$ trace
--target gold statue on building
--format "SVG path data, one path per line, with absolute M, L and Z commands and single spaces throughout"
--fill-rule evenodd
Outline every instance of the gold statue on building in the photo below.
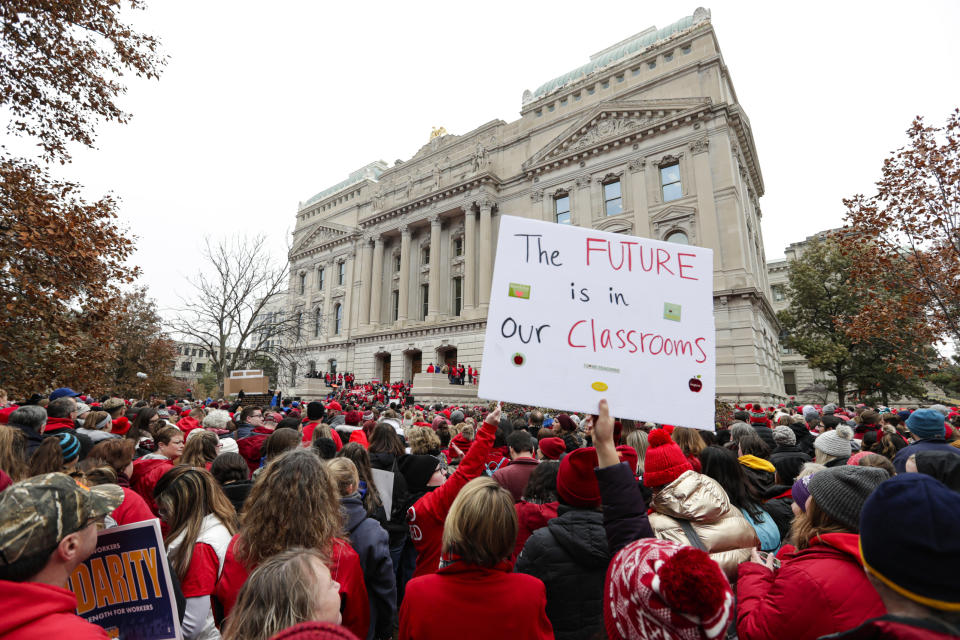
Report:
M 448 133 L 445 128 L 441 126 L 438 128 L 433 126 L 430 136 L 430 140 L 446 135 Z

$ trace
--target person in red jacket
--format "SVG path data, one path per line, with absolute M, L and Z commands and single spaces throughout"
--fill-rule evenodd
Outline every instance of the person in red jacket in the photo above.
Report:
M 123 493 L 118 486 L 109 484 L 86 489 L 63 473 L 52 473 L 32 477 L 12 485 L 0 493 L 0 548 L 0 600 L 5 608 L 0 620 L 0 636 L 7 640 L 32 640 L 61 637 L 77 640 L 108 639 L 106 631 L 76 615 L 77 597 L 67 586 L 69 575 L 96 550 L 97 532 L 104 520 L 122 501 Z
M 471 480 L 477 477 L 483 472 L 485 463 L 493 445 L 501 413 L 500 403 L 488 414 L 468 451 L 452 476 L 445 480 L 438 460 L 436 470 L 427 484 L 429 491 L 408 509 L 407 518 L 411 541 L 418 552 L 413 578 L 436 572 L 440 565 L 441 539 L 447 514 L 459 491 Z
M 509 560 L 517 533 L 517 522 L 512 496 L 492 479 L 484 477 L 471 480 L 460 489 L 450 508 L 443 527 L 441 567 L 434 572 L 412 579 L 407 585 L 400 613 L 400 640 L 445 640 L 455 627 L 458 640 L 488 640 L 492 638 L 522 638 L 532 640 L 553 639 L 554 633 L 546 612 L 546 591 L 543 583 L 535 577 L 512 572 Z
M 885 612 L 884 606 L 861 567 L 859 551 L 859 530 L 860 512 L 870 493 L 889 477 L 883 469 L 855 466 L 840 466 L 819 471 L 811 477 L 808 487 L 810 493 L 805 511 L 795 518 L 791 534 L 797 553 L 784 557 L 781 569 L 774 570 L 774 558 L 771 553 L 764 561 L 754 549 L 751 560 L 740 564 L 737 585 L 737 630 L 740 640 L 813 639 L 852 628 Z
M 264 560 L 282 551 L 296 547 L 318 550 L 328 558 L 327 565 L 333 580 L 339 583 L 343 624 L 360 638 L 366 638 L 369 625 L 369 603 L 359 557 L 349 543 L 337 537 L 344 529 L 344 518 L 340 505 L 336 482 L 318 456 L 309 450 L 298 448 L 276 457 L 261 473 L 245 503 L 240 523 L 240 531 L 229 543 L 221 575 L 215 589 L 215 596 L 222 607 L 224 616 L 228 618 L 243 584 L 249 575 Z

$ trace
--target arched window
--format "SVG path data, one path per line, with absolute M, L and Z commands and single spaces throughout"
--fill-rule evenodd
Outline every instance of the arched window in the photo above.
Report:
M 341 331 L 342 323 L 342 305 L 338 303 L 335 307 L 335 322 L 334 331 L 335 335 L 340 335 Z
M 665 240 L 668 242 L 679 244 L 689 244 L 689 240 L 687 234 L 683 231 L 677 230 L 668 234 Z

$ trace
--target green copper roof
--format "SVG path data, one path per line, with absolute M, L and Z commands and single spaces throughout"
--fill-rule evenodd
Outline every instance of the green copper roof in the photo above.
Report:
M 538 99 L 555 90 L 620 60 L 645 49 L 658 41 L 663 40 L 694 25 L 696 21 L 692 15 L 683 18 L 665 28 L 650 32 L 644 32 L 620 46 L 611 50 L 583 65 L 538 87 L 534 93 L 534 99 Z
M 300 208 L 308 206 L 351 185 L 362 181 L 366 179 L 377 180 L 379 177 L 388 167 L 384 161 L 375 161 L 349 174 L 347 179 L 318 193 L 302 204 Z

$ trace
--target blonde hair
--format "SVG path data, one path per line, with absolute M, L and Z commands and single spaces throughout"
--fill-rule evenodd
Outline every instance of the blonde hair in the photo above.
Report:
M 672 439 L 681 449 L 686 456 L 691 456 L 698 457 L 701 452 L 706 448 L 706 444 L 696 429 L 685 427 L 676 427 L 672 435 Z
M 354 462 L 348 458 L 342 457 L 338 457 L 325 462 L 331 474 L 337 485 L 340 496 L 347 496 L 354 492 L 359 484 L 359 474 L 356 466 Z M 349 490 L 353 488 L 354 491 Z
M 252 572 L 239 591 L 236 604 L 226 622 L 223 631 L 223 640 L 266 640 L 282 630 L 302 622 L 314 620 L 321 591 L 310 558 L 316 559 L 325 564 L 325 558 L 315 550 L 297 547 L 276 554 L 267 559 Z
M 30 476 L 26 462 L 26 439 L 23 432 L 19 429 L 0 424 L 0 468 L 7 473 L 15 483 Z
M 332 434 L 332 429 L 329 424 L 319 423 L 315 427 L 311 437 L 311 444 L 315 443 L 319 438 L 333 439 Z
M 422 427 L 411 427 L 407 433 L 407 437 L 411 450 L 411 454 L 428 454 L 441 448 L 441 444 L 439 436 L 434 432 L 432 428 Z
M 638 429 L 627 435 L 625 444 L 634 448 L 638 457 L 636 471 L 637 474 L 641 475 L 644 473 L 645 461 L 645 456 L 648 446 L 648 437 L 646 432 L 640 429 Z
M 510 556 L 514 549 L 518 530 L 518 520 L 512 495 L 490 477 L 480 477 L 472 480 L 463 487 L 453 502 L 446 518 L 442 536 L 442 553 L 446 556 L 455 555 L 465 562 L 491 568 Z

